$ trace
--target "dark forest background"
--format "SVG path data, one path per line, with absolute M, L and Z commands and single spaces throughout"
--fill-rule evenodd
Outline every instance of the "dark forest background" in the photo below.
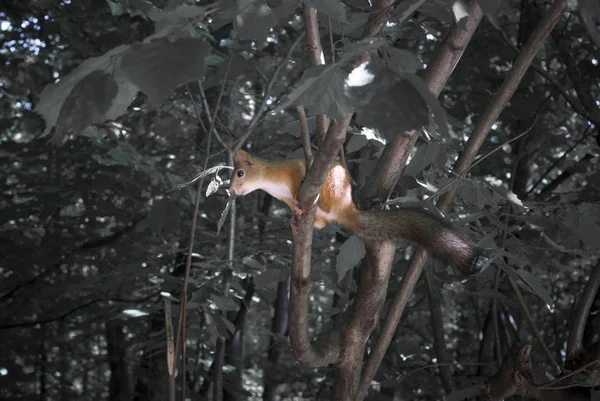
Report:
M 3 1 L 0 7 L 0 186 L 0 400 L 175 400 L 205 400 L 379 399 L 386 400 L 489 399 L 592 400 L 600 383 L 600 30 L 600 3 L 595 1 L 443 0 L 362 1 L 228 0 L 217 2 L 174 0 Z M 344 159 L 365 203 L 414 201 L 441 210 L 465 236 L 487 250 L 487 261 L 480 273 L 466 278 L 408 244 L 365 244 L 337 225 L 292 237 L 288 208 L 260 191 L 231 202 L 226 191 L 229 169 L 207 174 L 197 199 L 198 182 L 181 186 L 209 167 L 232 165 L 232 151 L 241 147 L 265 158 L 280 159 L 303 155 L 301 123 L 307 123 L 318 161 L 334 159 L 342 142 Z M 366 59 L 376 79 L 358 91 L 344 85 L 350 71 Z M 302 351 L 294 338 L 320 339 Z M 184 331 L 179 310 L 187 293 Z M 302 271 L 303 255 L 311 269 Z

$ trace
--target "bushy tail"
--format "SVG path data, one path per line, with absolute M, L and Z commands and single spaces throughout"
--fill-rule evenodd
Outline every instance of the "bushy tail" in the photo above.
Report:
M 480 252 L 469 240 L 462 237 L 456 232 L 448 221 L 422 208 L 409 206 L 388 210 L 381 210 L 359 211 L 349 227 L 361 237 L 374 240 L 393 240 L 406 239 L 429 250 L 437 257 L 452 264 L 464 274 L 472 274 L 478 269 L 477 263 Z

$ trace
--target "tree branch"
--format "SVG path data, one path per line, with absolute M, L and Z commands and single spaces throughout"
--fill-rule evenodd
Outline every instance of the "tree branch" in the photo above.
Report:
M 308 337 L 308 305 L 309 299 L 313 225 L 316 212 L 315 202 L 336 155 L 345 138 L 353 113 L 349 113 L 344 120 L 336 120 L 330 124 L 325 138 L 302 184 L 298 198 L 298 203 L 306 211 L 298 221 L 297 229 L 294 235 L 294 247 L 289 315 L 290 319 L 290 341 L 298 362 L 311 366 L 320 366 L 339 361 L 340 343 L 343 334 L 346 342 L 349 333 L 354 332 L 359 321 L 355 319 L 351 330 L 343 332 L 341 327 L 335 328 L 330 332 L 322 333 L 313 344 Z M 381 0 L 372 2 L 374 11 L 365 31 L 365 37 L 376 35 L 387 21 L 381 18 L 381 10 L 385 10 L 385 15 L 389 14 L 389 7 L 393 0 Z M 379 311 L 385 297 L 385 289 L 389 275 L 388 271 L 383 274 L 373 274 L 379 287 Z M 356 57 L 353 63 L 354 68 L 364 62 L 370 55 L 366 52 Z M 368 331 L 363 332 L 367 337 L 377 321 L 368 324 Z M 348 373 L 353 375 L 360 374 L 360 362 L 356 370 Z M 376 251 L 371 257 L 374 261 L 380 259 Z M 364 349 L 364 341 L 359 346 Z M 352 379 L 352 388 L 356 387 Z M 384 259 L 389 264 L 392 260 Z
M 576 313 L 571 324 L 570 332 L 567 343 L 567 353 L 566 358 L 567 364 L 575 359 L 583 351 L 583 338 L 587 320 L 592 307 L 600 289 L 600 261 L 592 268 L 592 272 L 575 309 Z
M 562 15 L 566 7 L 566 0 L 556 0 L 526 43 L 500 88 L 485 112 L 478 122 L 466 145 L 465 150 L 458 159 L 454 169 L 455 174 L 461 175 L 469 168 L 487 136 L 490 127 L 496 120 L 508 101 L 514 93 L 535 56 Z M 428 258 L 427 251 L 420 247 L 414 256 L 411 264 L 403 279 L 400 289 L 393 302 L 387 319 L 382 330 L 382 334 L 365 368 L 366 372 L 361 381 L 361 394 L 365 394 L 374 375 L 388 347 L 410 295 L 413 291 L 424 265 Z M 474 30 L 480 19 L 481 11 L 476 1 L 469 1 L 469 19 L 467 23 Z M 441 197 L 437 205 L 442 212 L 448 212 L 458 188 L 454 187 Z M 462 43 L 452 48 L 461 53 L 467 43 Z
M 476 0 L 469 0 L 468 5 L 468 19 L 464 29 L 456 26 L 444 43 L 435 59 L 428 66 L 425 76 L 425 82 L 432 93 L 439 95 L 446 82 L 460 59 L 482 18 L 483 14 Z M 411 265 L 421 265 L 419 269 L 409 269 L 402 280 L 403 286 L 398 292 L 390 309 L 376 346 L 366 362 L 359 386 L 359 398 L 365 396 L 395 332 L 399 320 L 419 277 L 425 261 L 425 252 L 416 252 Z M 362 203 L 367 203 L 371 198 L 376 197 L 385 200 L 395 185 L 418 136 L 419 131 L 408 131 L 399 134 L 386 147 L 376 167 L 377 175 L 367 185 Z M 391 244 L 380 244 L 376 247 L 384 257 L 387 253 L 393 257 L 395 250 L 395 246 Z
M 305 4 L 303 7 L 303 17 L 306 35 L 306 48 L 311 60 L 313 66 L 325 64 L 319 30 L 318 23 L 318 18 L 316 9 Z M 327 116 L 323 114 L 317 116 L 316 124 L 317 130 L 317 143 L 320 145 L 323 141 L 328 130 L 329 122 Z
M 47 268 L 39 274 L 33 277 L 25 282 L 18 285 L 0 296 L 0 302 L 6 301 L 14 296 L 18 292 L 32 285 L 38 280 L 43 278 L 61 267 L 67 259 L 80 251 L 98 248 L 110 244 L 114 243 L 128 233 L 134 230 L 141 221 L 147 216 L 147 212 L 144 212 L 133 217 L 133 219 L 117 230 L 111 235 L 86 241 L 62 255 L 60 259 L 52 265 Z

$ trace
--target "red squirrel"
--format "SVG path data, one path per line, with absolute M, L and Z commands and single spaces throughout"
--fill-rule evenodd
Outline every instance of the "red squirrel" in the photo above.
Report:
M 424 209 L 414 206 L 404 206 L 388 210 L 359 210 L 353 201 L 351 179 L 345 167 L 336 161 L 328 174 L 317 201 L 318 206 L 314 227 L 321 230 L 328 222 L 336 222 L 352 230 L 360 237 L 373 240 L 393 240 L 406 239 L 429 250 L 440 259 L 450 262 L 462 273 L 471 274 L 476 270 L 479 251 L 473 244 L 459 235 L 446 220 Z M 271 161 L 252 156 L 241 150 L 234 154 L 234 171 L 230 186 L 233 195 L 246 195 L 256 190 L 262 190 L 285 203 L 295 214 L 298 210 L 297 197 L 306 172 L 305 158 L 297 158 L 278 161 Z

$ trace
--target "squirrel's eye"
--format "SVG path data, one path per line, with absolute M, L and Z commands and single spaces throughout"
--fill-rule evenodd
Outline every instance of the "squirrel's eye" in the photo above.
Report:
M 241 169 L 237 171 L 237 176 L 241 178 L 242 177 L 246 174 L 245 173 L 243 169 L 242 171 Z

